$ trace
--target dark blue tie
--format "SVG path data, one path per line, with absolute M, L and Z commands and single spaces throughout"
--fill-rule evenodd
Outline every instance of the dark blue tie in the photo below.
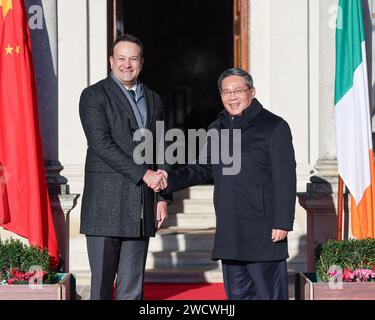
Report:
M 136 103 L 136 94 L 134 90 L 128 90 L 128 92 L 131 96 L 134 102 Z

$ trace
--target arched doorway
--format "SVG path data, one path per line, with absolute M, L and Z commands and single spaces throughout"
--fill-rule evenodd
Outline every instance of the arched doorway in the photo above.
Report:
M 143 82 L 161 95 L 166 116 L 167 127 L 192 128 L 206 128 L 215 119 L 222 108 L 217 87 L 217 79 L 224 70 L 233 66 L 238 66 L 248 70 L 248 0 L 213 0 L 155 0 L 151 1 L 145 0 L 132 1 L 128 0 L 108 0 L 108 45 L 109 49 L 114 38 L 123 33 L 130 33 L 139 37 L 145 45 L 145 63 L 141 78 Z

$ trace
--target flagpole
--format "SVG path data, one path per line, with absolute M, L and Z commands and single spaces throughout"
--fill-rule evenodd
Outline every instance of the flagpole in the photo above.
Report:
M 337 240 L 342 240 L 342 225 L 343 217 L 342 213 L 343 209 L 343 188 L 344 184 L 342 179 L 340 175 L 338 175 L 338 202 L 337 209 L 338 207 L 337 222 Z

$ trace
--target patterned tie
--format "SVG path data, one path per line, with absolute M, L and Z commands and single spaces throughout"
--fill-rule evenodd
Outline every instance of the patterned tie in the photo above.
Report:
M 136 103 L 136 94 L 134 90 L 128 90 L 128 92 L 131 96 L 134 102 Z

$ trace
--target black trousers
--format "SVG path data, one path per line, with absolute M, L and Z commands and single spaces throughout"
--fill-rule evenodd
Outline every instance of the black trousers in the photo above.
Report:
M 222 260 L 224 285 L 228 300 L 288 300 L 288 280 L 286 260 L 278 261 L 258 262 L 232 261 L 226 260 Z
M 91 272 L 91 300 L 112 300 L 113 295 L 114 281 L 116 277 L 116 300 L 143 300 L 143 290 L 144 274 L 149 238 L 122 238 L 110 237 L 86 236 L 88 254 Z

